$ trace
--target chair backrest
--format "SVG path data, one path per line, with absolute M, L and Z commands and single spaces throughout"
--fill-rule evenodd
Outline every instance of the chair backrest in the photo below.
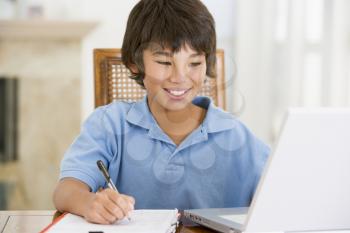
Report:
M 105 105 L 115 100 L 128 101 L 126 102 L 137 101 L 143 98 L 146 93 L 136 81 L 129 78 L 130 72 L 123 64 L 121 58 L 121 49 L 94 49 L 94 70 L 95 92 L 95 107 Z M 199 95 L 211 97 L 216 105 L 224 109 L 225 109 L 225 86 L 224 75 L 225 77 L 224 68 L 224 50 L 218 49 L 216 53 L 217 59 L 216 65 L 217 77 L 215 78 L 207 78 Z

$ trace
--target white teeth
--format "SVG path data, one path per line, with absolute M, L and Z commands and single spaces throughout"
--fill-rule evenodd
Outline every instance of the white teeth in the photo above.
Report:
M 169 93 L 175 96 L 180 96 L 184 94 L 185 92 L 185 90 L 177 91 L 179 90 L 169 90 Z

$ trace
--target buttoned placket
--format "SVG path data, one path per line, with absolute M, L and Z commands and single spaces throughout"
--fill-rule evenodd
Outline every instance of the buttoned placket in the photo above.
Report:
M 163 130 L 161 130 L 159 126 L 155 124 L 153 127 L 151 127 L 147 135 L 156 140 L 158 140 L 171 145 L 174 149 L 169 158 L 170 159 L 177 155 L 176 154 L 185 149 L 195 144 L 208 140 L 208 134 L 205 128 L 202 124 L 189 135 L 186 138 L 182 143 L 178 146 L 171 140 L 169 136 L 165 134 Z

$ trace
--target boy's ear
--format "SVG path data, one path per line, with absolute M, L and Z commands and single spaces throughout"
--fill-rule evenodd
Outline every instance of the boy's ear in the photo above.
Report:
M 131 64 L 130 63 L 129 68 L 132 73 L 138 73 L 138 69 L 136 65 L 137 64 Z

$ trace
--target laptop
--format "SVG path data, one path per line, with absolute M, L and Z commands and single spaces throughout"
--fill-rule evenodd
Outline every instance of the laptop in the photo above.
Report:
M 185 210 L 184 215 L 194 222 L 221 232 L 256 232 L 342 230 L 350 229 L 350 108 L 315 108 L 311 109 L 301 108 L 289 109 L 285 118 L 284 125 L 280 134 L 279 139 L 273 154 L 269 157 L 251 204 L 249 208 L 199 209 Z

